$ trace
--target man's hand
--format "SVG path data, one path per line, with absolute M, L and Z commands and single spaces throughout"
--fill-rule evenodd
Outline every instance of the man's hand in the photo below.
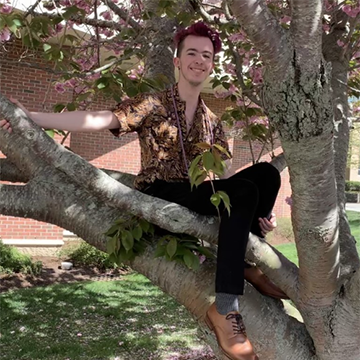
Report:
M 12 131 L 12 129 L 10 124 L 7 120 L 3 119 L 4 120 L 0 120 L 0 128 L 4 129 L 4 130 L 9 132 L 10 134 Z
M 261 231 L 262 236 L 266 237 L 266 234 L 275 229 L 277 225 L 276 220 L 276 215 L 273 213 L 272 213 L 269 219 L 265 218 L 259 218 L 259 224 Z
M 3 119 L 1 120 L 0 121 L 0 128 L 1 128 L 9 132 L 10 133 L 12 132 L 12 128 L 11 125 L 8 120 L 4 119 Z M 31 118 L 31 113 L 17 100 L 13 98 L 10 98 L 11 103 L 12 102 L 24 111 L 27 116 Z

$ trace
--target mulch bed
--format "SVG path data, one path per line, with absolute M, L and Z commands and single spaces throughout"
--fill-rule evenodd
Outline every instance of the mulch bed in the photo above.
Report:
M 66 283 L 82 281 L 106 281 L 119 280 L 126 271 L 122 270 L 104 273 L 94 268 L 94 269 L 87 267 L 78 267 L 74 266 L 71 270 L 65 270 L 61 269 L 61 260 L 55 257 L 34 257 L 33 260 L 43 262 L 43 267 L 41 273 L 36 276 L 20 274 L 6 275 L 0 275 L 0 293 L 3 292 L 14 289 L 24 288 L 28 288 L 36 286 L 44 286 L 59 283 Z

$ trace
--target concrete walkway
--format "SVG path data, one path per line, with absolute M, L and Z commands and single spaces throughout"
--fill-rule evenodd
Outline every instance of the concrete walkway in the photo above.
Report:
M 355 212 L 360 212 L 360 203 L 347 203 L 346 206 L 346 210 L 357 211 Z

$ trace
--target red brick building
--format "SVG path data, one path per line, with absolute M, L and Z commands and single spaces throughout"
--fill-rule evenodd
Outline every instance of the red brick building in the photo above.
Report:
M 52 111 L 52 106 L 57 103 L 71 101 L 72 93 L 68 92 L 60 94 L 54 90 L 53 83 L 56 77 L 41 69 L 50 67 L 39 55 L 26 53 L 19 43 L 12 43 L 4 46 L 0 51 L 0 92 L 8 97 L 14 97 L 24 104 L 31 111 Z M 114 138 L 108 131 L 97 133 L 72 133 L 65 142 L 73 151 L 96 166 L 128 172 L 136 174 L 140 167 L 140 151 L 136 134 L 127 134 L 118 139 Z M 53 225 L 43 223 L 28 219 L 0 216 L 0 238 L 9 243 L 33 244 L 37 243 L 46 244 L 61 244 L 63 237 L 63 229 Z M 237 169 L 251 165 L 251 155 L 247 143 L 237 139 L 229 139 L 230 146 L 234 157 L 233 164 Z M 288 173 L 286 169 L 282 175 L 282 187 L 274 210 L 278 217 L 289 217 L 290 209 L 285 200 L 291 193 L 288 178 Z M 221 115 L 225 108 L 231 104 L 223 100 L 217 99 L 212 94 L 202 94 L 207 105 L 214 113 Z M 94 102 L 91 106 L 91 110 L 112 108 L 114 102 L 103 100 Z M 20 59 L 27 55 L 23 62 L 37 65 L 36 68 L 23 65 Z M 261 160 L 269 160 L 269 155 L 264 155 Z M 280 153 L 282 149 L 278 148 L 275 153 Z M 0 157 L 4 156 L 0 152 Z

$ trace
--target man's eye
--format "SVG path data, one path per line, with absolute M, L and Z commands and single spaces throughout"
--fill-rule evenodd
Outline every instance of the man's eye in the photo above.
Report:
M 211 57 L 208 55 L 204 55 L 205 58 L 209 59 Z
M 190 55 L 192 56 L 196 54 L 192 52 L 187 54 Z

